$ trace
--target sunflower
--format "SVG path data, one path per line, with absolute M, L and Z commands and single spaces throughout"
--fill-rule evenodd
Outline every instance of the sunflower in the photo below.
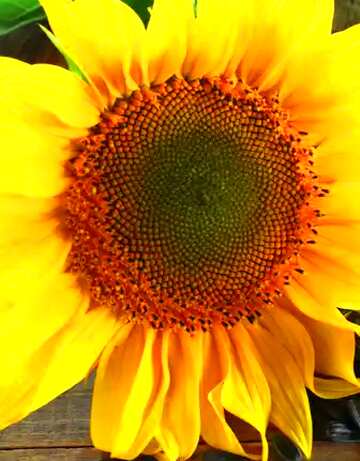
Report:
M 333 1 L 215 0 L 155 0 L 147 29 L 130 7 L 118 0 L 42 0 L 56 41 L 81 71 L 82 78 L 67 70 L 47 64 L 31 65 L 6 57 L 0 59 L 0 139 L 1 363 L 0 424 L 2 429 L 24 417 L 83 379 L 93 368 L 97 369 L 91 417 L 91 434 L 95 446 L 120 458 L 131 459 L 144 453 L 172 460 L 190 458 L 201 441 L 218 449 L 265 461 L 268 457 L 266 431 L 269 423 L 285 434 L 307 455 L 311 456 L 312 426 L 306 388 L 327 399 L 356 394 L 360 387 L 353 368 L 355 337 L 360 328 L 346 319 L 338 308 L 356 309 L 360 300 L 360 103 L 359 26 L 331 36 Z M 263 444 L 259 454 L 240 444 L 229 418 L 252 425 Z

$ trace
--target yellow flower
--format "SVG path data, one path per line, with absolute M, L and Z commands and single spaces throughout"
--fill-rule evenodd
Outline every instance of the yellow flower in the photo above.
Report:
M 357 309 L 360 301 L 360 101 L 359 26 L 331 36 L 333 0 L 297 0 L 199 0 L 195 15 L 192 0 L 155 0 L 147 30 L 131 9 L 118 0 L 41 0 L 56 38 L 82 71 L 85 81 L 61 68 L 49 65 L 30 65 L 8 58 L 0 58 L 0 135 L 1 361 L 0 426 L 5 427 L 24 417 L 83 379 L 96 365 L 97 369 L 90 428 L 95 446 L 120 458 L 131 459 L 142 453 L 155 454 L 173 460 L 192 456 L 201 437 L 208 445 L 256 459 L 257 455 L 243 448 L 225 417 L 228 413 L 254 427 L 262 439 L 262 461 L 269 457 L 265 431 L 271 422 L 310 456 L 312 436 L 310 411 L 305 387 L 323 397 L 336 398 L 360 391 L 353 369 L 355 335 L 360 328 L 346 320 L 337 308 Z

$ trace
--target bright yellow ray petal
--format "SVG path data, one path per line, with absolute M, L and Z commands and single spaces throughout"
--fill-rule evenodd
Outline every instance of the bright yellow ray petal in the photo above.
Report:
M 303 277 L 296 277 L 305 289 L 313 293 L 317 290 L 316 298 L 325 306 L 353 309 L 360 309 L 360 258 L 358 254 L 355 254 L 343 249 L 338 240 L 334 242 L 325 240 L 318 237 L 317 242 L 317 246 L 312 250 L 303 251 L 299 263 L 304 271 Z M 348 235 L 349 233 L 343 233 L 339 232 L 339 237 Z M 359 246 L 354 243 L 354 249 Z
M 312 250 L 303 251 L 303 258 L 299 262 L 303 267 L 305 271 L 303 275 L 294 275 L 290 284 L 286 289 L 287 294 L 300 311 L 316 320 L 323 321 L 331 325 L 354 331 L 360 332 L 360 328 L 347 321 L 337 308 L 342 307 L 359 308 L 359 282 L 360 266 L 359 249 L 360 245 L 359 238 L 360 208 L 359 201 L 355 199 L 360 191 L 360 183 L 355 182 L 351 183 L 338 182 L 330 185 L 330 194 L 326 197 L 319 200 L 320 211 L 326 215 L 319 220 L 318 231 L 317 241 Z
M 352 384 L 345 380 L 336 378 L 330 379 L 315 377 L 314 380 L 314 392 L 319 396 L 323 398 L 327 398 L 336 399 L 346 396 L 354 395 L 359 393 L 359 385 Z
M 97 308 L 87 311 L 81 312 L 68 324 L 64 328 L 57 336 L 52 338 L 49 345 L 45 345 L 43 350 L 46 355 L 46 347 L 54 348 L 54 352 L 50 357 L 45 373 L 41 377 L 40 384 L 32 401 L 31 411 L 32 411 L 44 405 L 58 395 L 76 384 L 86 376 L 94 365 L 103 349 L 118 327 L 116 319 L 107 308 Z M 41 363 L 42 358 L 36 363 Z
M 169 338 L 169 363 L 170 383 L 166 398 L 159 429 L 156 438 L 169 459 L 188 458 L 193 454 L 197 446 L 200 435 L 200 405 L 199 401 L 200 389 L 200 380 L 203 369 L 202 356 L 202 333 L 195 333 L 192 337 L 186 332 L 180 330 L 171 334 Z
M 151 17 L 147 28 L 146 43 L 149 58 L 149 78 L 150 82 L 161 83 L 173 75 L 181 75 L 181 68 L 186 55 L 188 43 L 188 30 L 194 19 L 193 5 L 191 0 L 175 0 L 170 2 L 167 0 L 155 0 L 151 12 Z
M 312 427 L 310 409 L 308 400 L 305 389 L 305 380 L 301 368 L 289 352 L 281 343 L 278 338 L 258 323 L 253 325 L 249 325 L 247 329 L 251 336 L 259 353 L 259 359 L 268 382 L 272 398 L 272 404 L 270 420 L 274 424 L 298 446 L 301 448 L 307 458 L 310 458 L 312 446 Z
M 97 123 L 99 111 L 87 85 L 68 71 L 54 66 L 46 65 L 31 65 L 9 58 L 0 58 L 0 98 L 2 110 L 0 116 L 0 168 L 1 174 L 0 193 L 22 194 L 31 197 L 50 197 L 62 192 L 67 184 L 62 163 L 72 154 L 69 147 L 70 139 L 86 134 L 88 127 Z
M 121 411 L 121 417 L 118 422 L 117 427 L 117 435 L 111 451 L 113 457 L 130 459 L 133 457 L 128 453 L 133 447 L 134 441 L 143 423 L 147 406 L 151 397 L 154 385 L 154 374 L 153 370 L 154 366 L 153 355 L 154 344 L 156 336 L 156 332 L 150 328 L 146 330 L 142 327 L 139 327 L 144 330 L 144 337 L 143 341 L 138 337 L 134 340 L 140 344 L 143 349 L 141 358 L 137 363 L 137 369 L 132 381 L 128 394 L 124 400 L 124 404 L 117 409 Z M 126 356 L 119 363 L 127 363 Z M 137 344 L 132 343 L 132 347 L 136 350 Z M 129 356 L 129 361 L 131 360 L 131 356 Z M 131 347 L 131 342 L 130 342 L 129 347 Z
M 317 205 L 324 215 L 318 222 L 317 227 L 316 245 L 314 245 L 312 252 L 319 256 L 319 258 L 333 260 L 335 265 L 334 269 L 337 271 L 337 277 L 348 284 L 348 289 L 353 290 L 354 286 L 358 284 L 360 265 L 360 201 L 356 199 L 360 194 L 360 182 L 349 182 L 338 182 L 328 185 L 330 192 L 326 197 L 319 200 Z M 325 273 L 332 269 L 325 266 Z
M 226 350 L 223 346 L 223 341 L 228 339 L 222 328 L 214 326 L 214 329 L 209 333 L 204 333 L 204 373 L 201 388 L 201 436 L 207 444 L 218 449 L 231 452 L 243 456 L 247 455 L 237 438 L 225 419 L 224 407 L 221 402 L 223 384 L 225 379 L 229 372 L 229 356 Z
M 154 454 L 162 450 L 159 443 L 153 438 L 159 426 L 169 385 L 170 380 L 168 364 L 168 352 L 169 332 L 165 332 L 157 335 L 156 342 L 154 346 L 153 363 L 159 366 L 154 366 L 154 384 L 151 396 L 145 412 L 143 423 L 137 435 L 132 448 L 128 453 L 129 458 L 134 459 L 138 454 L 145 453 L 146 450 Z
M 61 0 L 42 0 L 41 2 L 47 14 L 52 29 L 66 51 L 74 60 L 107 101 L 111 102 L 121 94 L 126 93 L 137 88 L 139 84 L 147 81 L 145 59 L 143 55 L 145 29 L 140 19 L 132 9 L 124 3 L 118 0 L 77 0 L 73 1 Z
M 241 54 L 244 50 L 249 27 L 249 18 L 252 12 L 252 2 L 245 2 L 240 6 L 237 0 L 227 0 L 220 2 L 213 0 L 200 0 L 197 4 L 197 16 L 196 20 L 192 22 L 189 31 L 188 49 L 185 61 L 182 68 L 183 74 L 191 78 L 200 78 L 204 76 L 217 76 L 226 72 L 231 73 L 231 67 L 234 72 L 234 57 L 239 62 Z M 211 37 L 211 46 L 209 46 L 209 37 Z
M 316 239 L 317 245 L 313 247 L 316 248 L 317 252 L 323 255 L 327 255 L 329 258 L 334 259 L 338 256 L 341 258 L 337 260 L 338 265 L 344 268 L 348 275 L 348 281 L 351 285 L 354 281 L 353 276 L 354 273 L 359 271 L 359 257 L 356 257 L 360 250 L 360 241 L 359 237 L 360 233 L 360 220 L 348 220 L 339 218 L 341 219 L 331 222 L 330 218 L 327 225 L 317 226 L 318 233 Z M 346 274 L 342 273 L 343 277 Z
M 11 280 L 18 292 L 18 300 L 14 297 L 0 302 L 0 312 L 2 328 L 0 336 L 1 348 L 1 359 L 4 376 L 2 381 L 11 380 L 18 370 L 31 355 L 36 350 L 61 328 L 72 317 L 83 301 L 81 293 L 74 285 L 73 279 L 69 276 L 53 274 L 49 281 L 49 276 L 42 280 L 44 287 L 30 290 L 19 277 Z
M 98 447 L 111 452 L 113 456 L 125 459 L 133 459 L 141 453 L 152 438 L 161 417 L 162 405 L 168 382 L 166 375 L 167 348 L 166 344 L 167 336 L 141 326 L 133 327 L 128 324 L 121 327 L 118 334 L 108 346 L 100 362 L 95 385 L 91 430 L 94 443 Z
M 92 435 L 96 446 L 112 453 L 116 457 L 121 454 L 122 458 L 130 448 L 135 437 L 140 427 L 144 411 L 151 394 L 153 380 L 150 370 L 152 363 L 152 351 L 154 339 L 154 334 L 148 333 L 141 325 L 137 326 L 127 324 L 122 326 L 118 334 L 114 339 L 113 343 L 108 345 L 103 358 L 101 359 L 95 385 L 94 396 L 94 401 L 92 409 Z M 129 417 L 127 409 L 135 405 L 140 405 L 136 412 Z M 108 421 L 112 421 L 110 426 L 105 432 L 104 429 Z M 133 392 L 135 388 L 140 394 L 135 396 Z M 147 383 L 144 378 L 148 379 Z
M 302 56 L 295 56 L 287 65 L 286 74 L 282 79 L 280 90 L 280 100 L 283 106 L 290 111 L 292 122 L 297 129 L 316 134 L 319 142 L 328 140 L 336 145 L 340 145 L 343 139 L 345 144 L 350 144 L 347 139 L 348 127 L 352 125 L 352 131 L 359 131 L 360 118 L 358 109 L 360 101 L 360 62 L 352 57 L 359 55 L 360 45 L 360 26 L 338 34 L 331 35 L 325 43 L 314 42 L 310 51 Z
M 12 304 L 26 302 L 29 296 L 36 296 L 36 292 L 40 289 L 46 289 L 46 282 L 59 274 L 64 269 L 65 261 L 70 249 L 70 242 L 66 242 L 60 237 L 50 233 L 43 237 L 34 235 L 23 241 L 13 242 L 0 248 L 0 300 Z
M 315 277 L 324 277 L 322 280 L 330 282 L 331 278 L 334 286 L 329 287 L 329 298 L 333 297 L 335 304 L 340 307 L 345 307 L 350 306 L 354 309 L 360 308 L 360 298 L 358 292 L 360 289 L 360 259 L 359 255 L 360 247 L 360 222 L 337 222 L 339 223 L 327 226 L 318 227 L 319 231 L 317 237 L 316 244 L 313 251 L 304 252 L 304 257 L 308 262 L 308 269 L 311 270 Z M 322 274 L 319 274 L 319 264 L 323 269 Z
M 320 199 L 319 204 L 321 211 L 325 215 L 319 222 L 319 226 L 327 226 L 327 225 L 339 222 L 360 222 L 360 201 L 353 198 L 359 197 L 360 191 L 360 181 L 350 181 L 342 182 L 338 181 L 329 185 L 330 192 L 327 196 Z
M 357 129 L 354 125 L 351 130 L 351 136 L 346 128 L 337 136 L 331 136 L 331 131 L 329 131 L 329 136 L 322 141 L 319 147 L 315 150 L 314 161 L 314 168 L 320 178 L 324 178 L 325 181 L 341 181 L 339 182 L 351 181 L 355 182 L 360 180 L 360 158 L 359 154 L 360 148 L 360 123 Z M 358 105 L 354 104 L 354 109 L 358 110 Z
M 294 276 L 291 281 L 290 285 L 286 287 L 286 294 L 289 298 L 298 308 L 302 312 L 306 315 L 316 320 L 323 321 L 336 327 L 345 329 L 349 331 L 360 333 L 360 327 L 347 321 L 335 305 L 328 305 L 326 297 L 323 293 L 328 286 L 322 288 L 314 285 L 313 280 L 312 280 L 304 274 L 304 276 Z
M 63 164 L 68 149 L 66 140 L 50 135 L 41 130 L 37 130 L 26 124 L 20 122 L 10 115 L 5 122 L 0 125 L 0 194 L 21 194 L 30 197 L 52 197 L 62 192 L 69 183 L 64 175 Z M 3 108 L 3 116 L 7 113 Z
M 24 417 L 31 412 L 46 404 L 51 400 L 77 383 L 87 375 L 95 363 L 105 345 L 112 335 L 117 327 L 117 322 L 108 309 L 97 309 L 85 312 L 87 305 L 83 305 L 83 309 L 67 324 L 56 334 L 49 339 L 41 348 L 36 351 L 17 376 L 15 381 L 6 388 L 2 387 L 0 402 L 2 419 L 0 425 L 4 427 Z
M 4 250 L 4 247 L 8 248 L 12 244 L 29 241 L 29 237 L 35 238 L 39 241 L 53 232 L 58 224 L 56 220 L 50 217 L 55 207 L 56 203 L 53 199 L 30 198 L 19 196 L 0 196 L 0 252 Z
M 137 345 L 136 349 L 127 351 L 128 355 L 132 353 L 132 361 L 128 362 L 124 368 L 118 360 L 124 354 L 126 354 L 126 343 L 134 327 L 129 323 L 119 326 L 119 330 L 112 340 L 107 345 L 100 359 L 97 372 L 94 390 L 94 395 L 91 412 L 91 431 L 92 439 L 96 447 L 110 452 L 116 436 L 116 426 L 121 415 L 118 410 L 118 402 L 122 403 L 128 392 L 138 363 L 138 359 L 142 351 L 143 341 Z M 124 380 L 119 378 L 119 374 L 122 379 L 126 369 L 126 375 L 131 378 Z M 132 336 L 138 338 L 137 331 L 135 331 Z
M 90 127 L 98 122 L 100 107 L 95 95 L 88 85 L 72 73 L 60 67 L 46 64 L 31 65 L 11 58 L 0 57 L 0 99 L 1 103 L 7 102 L 19 119 L 33 125 L 42 117 L 44 121 L 48 118 L 48 125 L 63 124 L 75 128 L 82 129 Z M 74 129 L 74 135 L 78 134 Z
M 360 93 L 359 95 L 360 86 L 359 82 L 360 70 L 360 62 L 352 57 L 359 54 L 360 48 L 360 25 L 356 25 L 343 31 L 331 35 L 326 50 L 329 54 L 330 61 L 332 65 L 331 69 L 333 73 L 333 77 L 336 81 L 339 90 L 343 91 L 349 98 L 350 102 L 359 101 Z M 346 75 L 345 79 L 342 77 Z
M 315 364 L 317 372 L 323 375 L 327 375 L 340 378 L 354 385 L 354 392 L 360 392 L 360 380 L 355 377 L 354 368 L 355 344 L 355 334 L 346 330 L 340 329 L 324 323 L 302 316 L 302 321 L 312 339 L 315 351 Z
M 324 40 L 330 35 L 333 15 L 334 5 L 332 0 L 323 1 L 315 0 L 296 1 L 260 0 L 252 3 L 255 10 L 253 32 L 247 47 L 247 51 L 240 64 L 237 74 L 248 83 L 259 87 L 261 91 L 267 91 L 282 84 L 282 78 L 290 57 L 297 56 L 307 50 L 310 44 L 317 43 Z
M 331 326 L 323 322 L 316 321 L 304 315 L 288 300 L 284 298 L 279 301 L 275 309 L 263 315 L 260 320 L 262 325 L 276 336 L 292 356 L 302 371 L 306 384 L 310 389 L 322 398 L 338 398 L 353 394 L 359 391 L 360 381 L 355 378 L 354 371 L 355 337 L 352 332 Z M 325 376 L 322 378 L 316 378 L 315 373 Z
M 263 373 L 257 359 L 253 344 L 244 326 L 240 324 L 229 331 L 231 359 L 229 373 L 224 382 L 222 393 L 222 402 L 225 408 L 231 413 L 254 427 L 260 433 L 262 442 L 262 460 L 266 461 L 268 457 L 268 447 L 266 437 L 266 432 L 271 404 L 271 397 L 266 378 Z

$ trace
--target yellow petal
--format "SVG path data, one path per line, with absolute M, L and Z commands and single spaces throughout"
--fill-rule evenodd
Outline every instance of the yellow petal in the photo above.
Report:
M 316 320 L 323 321 L 336 327 L 345 329 L 354 332 L 360 332 L 360 327 L 348 322 L 335 305 L 324 304 L 325 301 L 323 292 L 327 288 L 315 286 L 312 279 L 303 280 L 301 277 L 294 276 L 291 281 L 291 283 L 285 290 L 286 294 L 289 298 L 298 308 L 302 312 L 306 315 Z
M 296 277 L 299 281 L 308 291 L 313 292 L 317 291 L 316 298 L 322 302 L 326 306 L 353 309 L 360 309 L 360 258 L 358 254 L 352 254 L 342 248 L 338 241 L 333 242 L 322 240 L 318 236 L 316 249 L 304 251 L 299 259 L 299 263 L 305 272 L 302 277 Z M 344 232 L 344 237 L 349 233 Z
M 336 277 L 335 283 L 339 281 L 347 284 L 347 290 L 351 293 L 351 297 L 357 294 L 353 292 L 359 287 L 360 263 L 360 201 L 356 199 L 360 193 L 360 182 L 337 182 L 329 186 L 330 192 L 327 196 L 319 200 L 318 206 L 320 210 L 324 215 L 318 222 L 317 227 L 316 245 L 314 245 L 312 251 L 308 253 L 307 259 L 311 258 L 323 263 L 326 258 L 332 267 L 324 267 L 324 272 L 328 274 L 333 270 L 337 272 L 332 274 Z
M 262 0 L 250 2 L 254 6 L 253 27 L 253 32 L 247 47 L 247 52 L 243 57 L 238 70 L 238 75 L 248 83 L 259 87 L 262 92 L 282 84 L 282 78 L 289 61 L 293 56 L 296 61 L 298 55 L 308 51 L 310 44 L 321 42 L 330 35 L 334 8 L 332 0 L 321 1 L 315 0 L 295 1 Z
M 353 122 L 350 137 L 348 131 L 345 127 L 342 133 L 336 136 L 332 136 L 332 131 L 329 131 L 329 135 L 322 141 L 319 147 L 315 150 L 314 161 L 314 168 L 320 178 L 326 178 L 326 180 L 338 181 L 342 182 L 351 181 L 355 182 L 360 180 L 360 158 L 359 154 L 360 148 L 360 123 L 357 129 Z M 354 109 L 358 110 L 358 105 L 354 104 Z M 349 123 L 349 118 L 344 117 Z
M 240 324 L 229 331 L 231 357 L 229 373 L 224 382 L 222 393 L 222 403 L 227 410 L 252 426 L 260 433 L 262 442 L 262 460 L 266 461 L 268 457 L 268 449 L 266 437 L 266 431 L 270 412 L 271 402 L 271 397 L 270 392 L 266 378 L 258 362 L 253 344 L 246 329 Z
M 301 448 L 307 458 L 310 458 L 312 445 L 312 427 L 310 409 L 308 400 L 305 389 L 305 380 L 301 368 L 297 362 L 279 340 L 279 338 L 257 323 L 246 327 L 251 336 L 259 353 L 259 359 L 268 382 L 272 398 L 272 404 L 270 420 L 274 424 L 298 446 Z
M 22 194 L 31 197 L 50 197 L 61 193 L 68 184 L 64 174 L 63 163 L 71 154 L 70 139 L 86 134 L 88 127 L 97 123 L 99 112 L 86 84 L 66 70 L 51 65 L 36 65 L 32 66 L 10 58 L 0 58 L 0 98 L 2 110 L 0 116 L 0 193 Z
M 70 249 L 70 242 L 64 240 L 58 235 L 51 233 L 44 236 L 32 235 L 22 241 L 11 242 L 7 245 L 0 246 L 0 300 L 4 300 L 13 303 L 19 302 L 25 300 L 39 289 L 46 287 L 46 281 L 59 274 L 64 269 L 65 261 Z
M 163 410 L 170 379 L 168 365 L 168 350 L 169 332 L 165 332 L 157 335 L 154 347 L 153 362 L 154 384 L 152 392 L 144 417 L 143 423 L 133 444 L 132 450 L 127 455 L 133 459 L 139 454 L 147 452 L 153 454 L 162 450 L 159 443 L 153 438 L 159 426 Z
M 30 198 L 18 196 L 0 196 L 0 252 L 4 251 L 4 247 L 8 247 L 12 244 L 20 243 L 31 239 L 39 241 L 54 232 L 55 228 L 58 224 L 56 220 L 50 217 L 50 213 L 54 210 L 56 204 L 53 199 Z
M 188 30 L 194 19 L 193 5 L 191 0 L 174 0 L 170 2 L 167 0 L 155 0 L 151 12 L 151 17 L 148 25 L 146 37 L 146 45 L 148 50 L 149 62 L 149 78 L 150 82 L 161 83 L 174 75 L 180 76 L 181 72 L 181 68 L 186 55 L 188 43 Z
M 68 182 L 64 175 L 63 163 L 68 153 L 68 144 L 65 140 L 48 134 L 40 129 L 36 129 L 15 119 L 9 115 L 6 122 L 2 123 L 0 129 L 0 194 L 19 194 L 31 197 L 52 197 L 62 192 L 66 187 Z M 3 109 L 3 115 L 7 112 Z
M 359 283 L 360 265 L 359 250 L 360 246 L 358 228 L 359 228 L 360 208 L 359 201 L 354 199 L 359 189 L 359 183 L 339 183 L 332 184 L 329 196 L 320 200 L 321 210 L 326 216 L 319 220 L 318 231 L 317 241 L 312 250 L 304 250 L 299 262 L 305 271 L 303 275 L 293 275 L 290 285 L 286 289 L 287 295 L 303 313 L 317 320 L 352 331 L 360 331 L 360 328 L 353 325 L 338 311 L 338 307 L 347 307 L 358 309 L 360 300 L 359 293 Z
M 1 348 L 1 360 L 3 368 L 4 380 L 11 380 L 27 359 L 53 335 L 62 328 L 65 323 L 72 317 L 83 301 L 82 295 L 74 285 L 73 279 L 69 276 L 53 274 L 49 281 L 49 275 L 42 280 L 44 287 L 30 290 L 19 278 L 12 281 L 16 286 L 18 293 L 16 300 L 15 296 L 6 302 L 1 299 L 0 312 L 2 328 L 0 336 Z
M 315 361 L 316 371 L 321 374 L 343 379 L 353 385 L 353 393 L 360 391 L 360 379 L 355 378 L 354 368 L 355 346 L 355 334 L 349 331 L 321 322 L 303 316 L 302 321 L 311 337 L 315 351 Z M 344 396 L 350 394 L 346 393 Z
M 292 353 L 294 357 L 298 357 L 298 362 L 303 364 L 308 386 L 321 397 L 339 398 L 359 392 L 360 380 L 356 378 L 354 371 L 355 341 L 355 334 L 350 331 L 327 324 L 313 319 L 300 312 L 294 304 L 285 298 L 279 301 L 280 308 L 274 311 L 270 318 L 264 317 L 265 323 L 270 324 L 275 335 L 277 331 L 281 340 Z M 314 366 L 317 373 L 324 376 L 323 378 L 312 380 Z
M 116 320 L 108 308 L 97 308 L 87 311 L 80 311 L 78 315 L 67 324 L 59 334 L 52 338 L 49 345 L 45 345 L 43 349 L 45 355 L 48 347 L 55 350 L 50 357 L 45 372 L 41 375 L 39 386 L 33 399 L 31 411 L 45 404 L 53 398 L 71 387 L 87 376 L 89 372 L 96 362 L 103 349 L 118 327 Z M 37 363 L 41 363 L 44 357 L 37 357 Z
M 348 127 L 352 125 L 352 130 L 359 130 L 360 117 L 358 109 L 360 101 L 360 66 L 358 60 L 352 58 L 360 53 L 360 27 L 355 27 L 343 33 L 331 35 L 325 43 L 315 41 L 310 48 L 311 52 L 306 53 L 302 56 L 296 56 L 287 64 L 286 74 L 282 79 L 280 90 L 280 100 L 283 106 L 290 111 L 292 123 L 300 130 L 317 133 L 319 142 L 329 139 L 334 139 L 336 144 L 340 144 L 342 139 L 346 142 Z
M 134 89 L 147 80 L 145 59 L 143 55 L 145 29 L 140 19 L 132 9 L 124 3 L 118 0 L 77 0 L 73 1 L 61 0 L 40 0 L 45 10 L 52 29 L 66 51 L 73 59 L 103 97 L 104 101 L 113 102 L 115 98 Z
M 229 373 L 229 356 L 228 352 L 224 346 L 224 341 L 228 341 L 227 335 L 221 327 L 214 326 L 211 332 L 204 334 L 204 372 L 201 387 L 201 436 L 208 445 L 218 449 L 231 452 L 239 455 L 246 456 L 247 454 L 241 445 L 225 419 L 224 407 L 221 401 L 223 384 L 226 377 Z
M 360 222 L 360 201 L 353 198 L 358 196 L 360 193 L 360 182 L 356 181 L 348 181 L 344 182 L 338 181 L 330 185 L 330 192 L 327 196 L 320 199 L 318 204 L 321 206 L 321 210 L 326 216 L 319 221 L 319 226 L 325 226 L 329 224 L 335 224 L 339 221 L 352 222 Z
M 261 316 L 260 323 L 276 337 L 292 356 L 301 370 L 307 387 L 322 398 L 338 398 L 353 394 L 359 391 L 359 383 L 354 374 L 355 337 L 353 333 L 342 329 L 330 326 L 324 323 L 313 320 L 301 313 L 289 300 L 281 299 L 278 306 Z M 323 379 L 315 377 L 315 373 L 323 375 Z
M 249 33 L 249 19 L 254 12 L 252 2 L 242 2 L 241 6 L 237 0 L 227 0 L 220 2 L 213 0 L 200 0 L 197 4 L 197 15 L 196 20 L 191 22 L 189 30 L 188 50 L 182 69 L 183 74 L 190 78 L 200 78 L 206 76 L 217 76 L 224 73 L 231 73 L 238 64 L 247 43 L 246 38 Z M 211 46 L 209 46 L 209 37 L 211 37 Z
M 113 342 L 109 344 L 100 362 L 95 385 L 91 428 L 93 443 L 99 448 L 111 452 L 113 456 L 125 459 L 132 459 L 141 454 L 152 438 L 161 417 L 162 405 L 168 382 L 166 369 L 167 365 L 167 336 L 141 325 L 132 327 L 130 323 L 122 326 Z
M 129 323 L 124 325 L 119 326 L 119 330 L 112 340 L 106 346 L 99 362 L 94 389 L 94 395 L 91 412 L 91 434 L 93 442 L 96 447 L 110 452 L 116 436 L 116 428 L 118 421 L 121 416 L 117 409 L 117 401 L 122 402 L 127 394 L 118 391 L 129 390 L 134 373 L 138 364 L 138 358 L 135 364 L 133 360 L 128 363 L 126 367 L 120 366 L 117 359 L 126 351 L 126 342 L 133 329 L 133 325 Z M 138 344 L 135 350 L 127 353 L 133 352 L 133 357 L 141 355 L 143 342 Z M 123 380 L 119 380 L 119 373 L 124 373 L 125 368 L 127 372 L 126 376 L 131 375 L 129 379 Z M 132 336 L 136 337 L 137 329 Z
M 134 365 L 137 365 L 137 369 L 133 377 L 127 373 L 128 377 L 127 382 L 131 381 L 131 385 L 126 396 L 123 396 L 123 402 L 120 401 L 117 410 L 121 416 L 118 421 L 116 427 L 118 431 L 113 445 L 111 451 L 113 457 L 132 459 L 131 451 L 140 453 L 141 447 L 134 447 L 134 442 L 139 431 L 144 421 L 146 410 L 152 395 L 154 384 L 154 369 L 153 352 L 156 335 L 155 331 L 151 329 L 146 330 L 140 325 L 139 329 L 143 330 L 141 333 L 133 334 L 127 339 L 127 343 L 125 347 L 125 353 L 122 357 L 118 357 L 118 365 L 128 363 L 134 358 Z M 139 348 L 143 349 L 137 361 L 136 352 Z M 130 352 L 127 357 L 126 350 Z M 135 350 L 135 356 L 131 355 Z
M 58 124 L 61 128 L 61 124 L 80 129 L 87 128 L 98 123 L 100 107 L 95 95 L 88 85 L 72 73 L 60 67 L 46 64 L 31 65 L 11 58 L 0 57 L 0 99 L 2 103 L 7 101 L 14 112 L 18 117 L 32 125 L 39 120 L 41 114 L 43 121 L 48 117 L 48 126 Z
M 202 356 L 202 333 L 195 333 L 192 337 L 186 332 L 180 330 L 169 335 L 169 362 L 170 383 L 166 398 L 159 430 L 156 438 L 168 458 L 174 460 L 178 458 L 188 458 L 195 452 L 200 436 L 200 380 L 203 369 Z
M 327 379 L 316 377 L 314 379 L 314 392 L 321 397 L 336 399 L 346 396 L 354 395 L 359 393 L 359 384 L 355 385 L 341 379 L 334 378 L 332 379 Z
M 6 388 L 2 388 L 0 401 L 1 427 L 11 424 L 47 403 L 60 394 L 76 384 L 87 375 L 95 363 L 105 345 L 112 336 L 118 324 L 108 309 L 97 309 L 86 312 L 83 306 L 76 316 L 57 333 L 48 340 L 41 348 L 36 351 L 17 376 L 15 381 Z

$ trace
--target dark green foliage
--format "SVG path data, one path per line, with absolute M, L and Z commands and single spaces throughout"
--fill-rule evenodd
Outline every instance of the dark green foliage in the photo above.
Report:
M 0 37 L 9 33 L 25 25 L 45 19 L 45 14 L 43 10 L 40 6 L 37 0 L 0 0 Z

